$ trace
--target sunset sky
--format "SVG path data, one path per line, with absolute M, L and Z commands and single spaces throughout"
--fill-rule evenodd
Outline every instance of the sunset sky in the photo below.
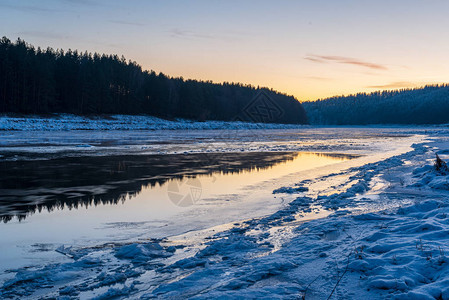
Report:
M 59 0 L 17 1 L 0 0 L 0 34 L 14 40 L 19 36 L 35 46 L 94 51 L 110 54 L 119 54 L 137 62 L 145 69 L 185 78 L 246 83 L 268 87 L 293 95 L 302 101 L 344 94 L 390 88 L 404 88 L 436 83 L 449 82 L 449 1 L 440 0 L 414 1 L 336 1 L 332 0 L 302 1 L 139 1 Z

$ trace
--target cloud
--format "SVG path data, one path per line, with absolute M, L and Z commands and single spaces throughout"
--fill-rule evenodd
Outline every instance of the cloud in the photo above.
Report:
M 391 89 L 406 88 L 418 86 L 419 84 L 413 82 L 403 81 L 400 81 L 396 82 L 392 82 L 387 84 L 381 85 L 376 85 L 368 86 L 365 88 L 382 89 Z
M 328 81 L 332 80 L 331 78 L 318 76 L 304 76 L 305 79 L 320 81 Z
M 325 63 L 327 62 L 321 59 L 316 58 L 308 56 L 304 58 L 304 59 L 317 63 Z
M 386 66 L 379 64 L 363 61 L 354 58 L 339 56 L 333 56 L 313 55 L 313 54 L 305 57 L 304 59 L 317 63 L 326 63 L 333 62 L 358 66 L 375 70 L 385 70 L 389 69 Z
M 166 32 L 173 38 L 188 39 L 195 39 L 212 40 L 229 42 L 233 42 L 251 39 L 255 35 L 247 32 L 239 31 L 229 31 L 217 33 L 209 34 L 211 33 L 203 33 L 195 31 L 177 28 L 174 28 Z
M 98 2 L 90 0 L 63 0 L 66 2 L 77 5 L 81 4 L 82 5 L 95 6 L 99 6 L 100 4 Z
M 66 39 L 70 38 L 70 36 L 52 32 L 38 31 L 22 31 L 17 33 L 19 34 L 17 35 L 21 36 L 38 37 L 48 39 L 54 39 L 59 40 Z
M 69 8 L 64 8 L 57 9 L 51 6 L 47 5 L 47 6 L 42 5 L 36 6 L 38 5 L 22 5 L 18 3 L 20 1 L 16 1 L 16 3 L 0 3 L 0 8 L 19 11 L 29 13 L 58 13 L 65 12 L 71 13 L 75 12 L 74 7 L 84 6 L 88 8 L 91 8 L 95 6 L 102 7 L 110 6 L 110 4 L 103 4 L 96 1 L 90 0 L 65 0 L 63 1 L 71 6 L 70 10 Z M 44 4 L 44 1 L 40 2 Z
M 58 33 L 53 32 L 37 31 L 22 31 L 17 33 L 19 37 L 23 38 L 24 37 L 37 37 L 42 38 L 46 40 L 66 40 L 70 39 L 72 41 L 78 41 L 87 44 L 93 44 L 105 46 L 112 48 L 120 48 L 123 46 L 120 44 L 114 43 L 110 43 L 97 40 L 93 40 L 70 35 L 65 35 Z
M 169 31 L 169 32 L 172 37 L 183 38 L 190 38 L 209 39 L 215 39 L 215 36 L 210 35 L 206 34 L 203 34 L 192 31 L 180 29 L 179 28 L 175 28 Z
M 0 3 L 0 7 L 7 9 L 16 10 L 24 12 L 40 13 L 41 12 L 60 12 L 60 10 L 38 6 L 26 5 L 22 5 L 12 4 L 2 3 L 1 5 Z
M 119 20 L 109 20 L 110 23 L 120 24 L 123 25 L 140 26 L 145 26 L 145 24 L 138 22 L 127 21 Z

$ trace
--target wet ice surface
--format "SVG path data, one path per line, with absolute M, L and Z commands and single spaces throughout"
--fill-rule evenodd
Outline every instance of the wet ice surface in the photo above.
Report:
M 260 129 L 244 130 L 240 129 L 230 130 L 188 130 L 118 131 L 97 131 L 93 130 L 81 131 L 0 131 L 0 160 L 13 160 L 46 159 L 73 156 L 123 155 L 150 154 L 174 154 L 228 152 L 305 151 L 352 153 L 365 153 L 389 147 L 389 142 L 395 141 L 399 137 L 417 132 L 424 133 L 424 129 L 413 130 L 411 133 L 409 128 L 387 128 L 383 129 L 373 128 L 321 128 L 306 127 L 299 129 Z
M 0 215 L 6 224 L 2 225 L 2 233 L 0 266 L 16 267 L 21 257 L 34 261 L 40 257 L 39 252 L 47 252 L 65 244 L 76 246 L 93 246 L 101 243 L 130 241 L 140 238 L 162 238 L 246 218 L 259 216 L 276 210 L 282 202 L 281 198 L 271 195 L 273 181 L 289 174 L 336 163 L 357 157 L 352 155 L 299 152 L 264 152 L 215 154 L 165 155 L 111 156 L 68 158 L 40 161 L 2 162 L 4 172 L 0 177 Z M 250 200 L 241 201 L 241 197 L 248 197 L 249 193 L 253 194 Z M 259 197 L 254 197 L 254 192 L 258 193 Z
M 302 222 L 324 217 L 332 213 L 343 216 L 351 211 L 358 214 L 396 207 L 411 201 L 399 197 L 394 201 L 383 202 L 381 193 L 387 185 L 381 176 L 386 170 L 400 164 L 400 159 L 376 165 L 380 162 L 413 150 L 410 144 L 421 141 L 426 132 L 419 128 L 340 128 L 334 129 L 310 128 L 299 130 L 288 130 L 176 132 L 113 132 L 109 135 L 100 132 L 67 134 L 59 133 L 60 137 L 42 133 L 49 146 L 49 151 L 42 151 L 41 136 L 24 148 L 25 137 L 10 132 L 10 143 L 2 148 L 3 164 L 23 164 L 23 159 L 75 157 L 101 156 L 126 153 L 139 154 L 141 159 L 162 149 L 167 153 L 190 153 L 184 156 L 187 161 L 199 152 L 219 155 L 206 165 L 191 167 L 173 162 L 180 175 L 206 173 L 195 177 L 201 181 L 202 197 L 194 205 L 183 208 L 175 205 L 168 198 L 168 182 L 165 187 L 143 189 L 137 196 L 116 205 L 100 203 L 94 207 L 31 214 L 21 223 L 14 219 L 0 226 L 13 229 L 0 231 L 2 238 L 19 249 L 11 250 L 9 245 L 5 246 L 5 253 L 19 257 L 2 261 L 3 269 L 27 265 L 36 268 L 39 280 L 24 271 L 5 273 L 3 278 L 17 278 L 5 284 L 3 291 L 10 296 L 67 295 L 78 297 L 134 295 L 147 297 L 160 296 L 223 296 L 226 290 L 241 290 L 241 294 L 255 282 L 261 281 L 269 273 L 269 277 L 291 269 L 296 264 L 283 257 L 274 264 L 272 255 L 296 249 L 284 246 L 297 237 L 297 228 Z M 125 182 L 119 178 L 113 183 L 95 184 L 89 188 L 64 190 L 59 187 L 55 199 L 61 199 L 60 195 L 69 194 L 75 197 L 86 192 L 101 195 L 123 185 L 135 192 L 135 187 L 125 186 L 143 177 L 150 181 L 152 175 L 137 172 L 138 176 L 132 177 Z M 213 172 L 213 161 L 227 160 L 227 165 L 244 171 L 225 174 Z M 12 207 L 2 206 L 2 216 L 23 215 L 22 207 Z M 53 226 L 61 220 L 68 221 L 71 217 L 77 226 Z M 21 226 L 30 228 L 22 238 L 14 231 Z M 324 236 L 326 241 L 338 240 L 339 236 L 330 232 Z M 243 265 L 260 269 L 259 276 L 244 269 Z M 109 143 L 92 145 L 103 134 Z M 239 160 L 234 152 L 242 152 L 247 156 Z M 167 165 L 167 155 L 161 155 L 162 165 Z M 137 240 L 141 242 L 122 246 L 118 244 Z M 27 194 L 27 201 L 32 201 L 36 194 Z M 342 153 L 364 155 L 359 157 L 341 155 Z M 36 294 L 28 290 L 41 286 Z M 251 277 L 246 279 L 238 275 L 246 273 Z M 289 151 L 311 151 L 298 154 Z M 118 162 L 117 172 L 124 168 Z M 316 155 L 317 150 L 328 155 Z M 112 161 L 107 157 L 103 157 L 104 162 Z M 133 165 L 131 157 L 126 165 Z M 24 277 L 29 284 L 22 285 Z M 47 204 L 55 200 L 46 198 Z M 76 164 L 84 160 L 76 158 Z M 127 210 L 131 215 L 121 213 Z

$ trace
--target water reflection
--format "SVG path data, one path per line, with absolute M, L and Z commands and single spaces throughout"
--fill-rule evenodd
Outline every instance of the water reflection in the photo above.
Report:
M 163 185 L 170 181 L 180 182 L 185 177 L 194 177 L 199 175 L 230 174 L 256 171 L 269 168 L 281 163 L 294 160 L 299 153 L 266 153 L 226 153 L 204 154 L 174 155 L 148 155 L 68 158 L 36 161 L 0 162 L 0 218 L 6 223 L 15 217 L 22 220 L 36 211 L 60 209 L 66 208 L 75 209 L 82 207 L 96 206 L 100 204 L 118 204 L 137 195 L 145 188 L 150 188 Z M 337 158 L 344 160 L 354 158 L 350 155 L 317 153 L 313 155 Z

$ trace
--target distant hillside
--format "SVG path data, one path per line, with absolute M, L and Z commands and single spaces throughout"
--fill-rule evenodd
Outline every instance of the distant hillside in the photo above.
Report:
M 84 115 L 95 114 L 144 114 L 166 118 L 183 118 L 197 120 L 219 120 L 228 121 L 237 120 L 254 122 L 303 124 L 307 122 L 305 112 L 301 104 L 293 97 L 265 88 L 259 89 L 252 86 L 235 83 L 218 84 L 206 81 L 187 80 L 169 77 L 163 74 L 144 70 L 136 63 L 114 55 L 83 53 L 69 50 L 37 49 L 20 39 L 14 42 L 4 37 L 0 41 L 0 113 L 42 114 L 53 113 L 68 113 Z
M 378 124 L 434 124 L 449 123 L 449 85 L 433 85 L 420 88 L 399 90 L 393 91 L 381 91 L 368 94 L 364 93 L 360 93 L 355 95 L 334 97 L 314 102 L 302 103 L 306 111 L 310 124 L 337 125 L 355 125 Z

